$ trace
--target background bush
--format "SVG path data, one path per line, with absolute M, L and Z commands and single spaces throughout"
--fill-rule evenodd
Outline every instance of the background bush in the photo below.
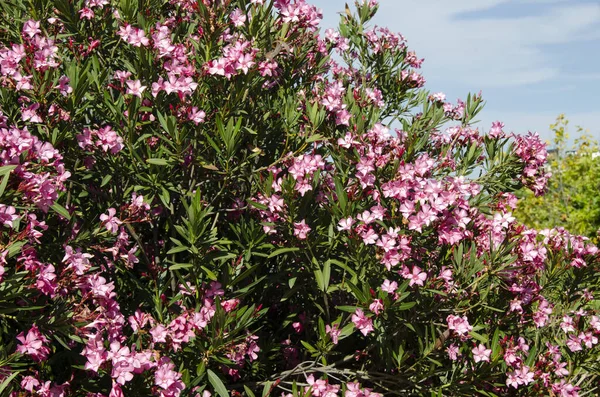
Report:
M 568 119 L 562 114 L 550 128 L 554 133 L 553 145 L 555 150 L 549 155 L 549 166 L 552 171 L 552 176 L 548 182 L 546 194 L 537 197 L 528 191 L 519 192 L 520 200 L 515 216 L 529 226 L 540 229 L 561 226 L 573 233 L 581 234 L 590 238 L 593 242 L 597 243 L 597 233 L 600 228 L 600 198 L 598 194 L 600 187 L 600 159 L 596 157 L 599 153 L 598 143 L 585 133 L 581 127 L 577 127 L 577 132 L 580 136 L 573 147 L 568 146 Z
M 580 395 L 598 392 L 598 249 L 585 239 L 561 230 L 535 231 L 514 221 L 515 191 L 524 186 L 541 195 L 548 178 L 545 147 L 536 135 L 506 135 L 498 121 L 485 134 L 470 123 L 483 106 L 480 95 L 468 95 L 465 101 L 447 102 L 444 94 L 425 92 L 419 69 L 422 62 L 398 34 L 368 24 L 377 9 L 376 1 L 361 2 L 341 14 L 339 30 L 318 31 L 320 11 L 303 1 L 11 0 L 0 3 L 0 158 L 1 228 L 0 281 L 0 394 L 46 396 L 312 395 L 316 396 L 417 395 L 421 396 Z

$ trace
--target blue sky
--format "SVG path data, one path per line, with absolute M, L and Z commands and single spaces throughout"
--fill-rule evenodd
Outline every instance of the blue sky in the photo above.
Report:
M 426 88 L 433 92 L 444 91 L 450 101 L 466 97 L 467 93 L 481 91 L 487 103 L 479 117 L 481 129 L 487 130 L 493 121 L 500 120 L 506 124 L 505 130 L 520 133 L 536 130 L 546 141 L 551 138 L 549 127 L 559 113 L 565 113 L 570 122 L 572 139 L 576 137 L 575 125 L 585 127 L 596 140 L 600 140 L 600 0 L 379 0 L 379 11 L 371 24 L 387 27 L 406 36 L 408 46 L 424 59 L 423 73 L 427 81 Z M 353 0 L 308 0 L 323 10 L 322 28 L 336 27 L 345 3 L 353 4 Z

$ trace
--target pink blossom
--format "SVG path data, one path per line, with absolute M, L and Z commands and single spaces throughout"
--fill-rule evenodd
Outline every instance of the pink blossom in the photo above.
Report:
M 41 33 L 40 27 L 40 23 L 39 21 L 31 20 L 27 20 L 24 25 L 22 32 L 24 36 L 31 38 Z
M 3 204 L 0 204 L 0 223 L 1 223 L 5 226 L 11 228 L 13 228 L 13 222 L 17 220 L 20 216 L 16 215 L 16 211 L 15 207 L 11 206 L 7 206 Z
M 341 335 L 341 331 L 338 324 L 334 324 L 332 325 L 326 325 L 326 333 L 330 335 L 332 342 L 334 345 L 338 344 L 339 336 Z
M 73 88 L 69 85 L 70 79 L 66 76 L 62 76 L 59 80 L 59 84 L 53 88 L 58 89 L 62 95 L 66 97 L 69 94 L 73 92 Z
M 109 208 L 108 211 L 108 215 L 104 214 L 100 214 L 100 219 L 108 231 L 114 234 L 116 234 L 118 230 L 119 225 L 123 224 L 122 223 L 116 216 L 115 218 L 116 210 L 113 208 Z
M 457 360 L 459 355 L 460 355 L 458 346 L 454 345 L 456 344 L 451 344 L 446 350 L 449 357 L 452 361 L 456 361 Z
M 356 309 L 355 313 L 352 316 L 352 321 L 356 327 L 363 335 L 367 336 L 370 332 L 374 331 L 372 320 L 366 317 L 361 309 Z
M 447 315 L 447 322 L 449 330 L 453 330 L 459 335 L 463 335 L 467 334 L 472 331 L 472 326 L 470 325 L 466 316 L 461 317 L 452 315 Z
M 408 276 L 403 276 L 408 279 L 409 279 L 409 286 L 415 285 L 424 286 L 424 282 L 426 281 L 427 277 L 427 273 L 423 272 L 422 269 L 417 266 L 414 266 L 411 272 Z
M 246 16 L 243 12 L 243 11 L 238 8 L 236 8 L 229 16 L 230 20 L 236 28 L 244 25 L 246 21 Z
M 38 380 L 31 376 L 24 376 L 21 382 L 21 386 L 23 389 L 33 393 L 34 389 L 35 388 L 41 384 Z
M 188 119 L 195 123 L 197 125 L 204 122 L 204 121 L 206 114 L 204 111 L 200 110 L 196 107 L 193 107 L 190 111 L 188 117 Z
M 311 230 L 310 225 L 309 227 L 306 223 L 304 219 L 300 222 L 294 223 L 294 235 L 300 239 L 306 239 L 308 234 Z
M 556 396 L 563 397 L 579 397 L 578 390 L 579 392 L 580 388 L 572 385 L 564 380 L 561 380 L 560 383 L 556 383 L 552 384 L 552 391 L 558 395 Z
M 370 305 L 368 309 L 376 315 L 379 315 L 380 312 L 384 310 L 384 308 L 383 301 L 380 299 L 375 299 Z
M 128 88 L 126 92 L 128 94 L 142 98 L 142 94 L 143 92 L 147 87 L 141 85 L 141 81 L 139 80 L 127 80 L 126 84 L 127 84 Z
M 398 289 L 398 285 L 397 282 L 388 280 L 386 279 L 381 286 L 381 289 L 385 292 L 389 293 L 390 294 L 394 294 L 397 289 Z
M 49 348 L 44 345 L 50 341 L 39 331 L 38 327 L 34 323 L 28 332 L 26 336 L 25 336 L 23 331 L 16 337 L 21 344 L 16 347 L 17 352 L 31 356 L 36 361 L 41 361 L 46 360 L 50 352 Z
M 488 362 L 490 361 L 491 349 L 487 349 L 483 344 L 479 344 L 478 346 L 472 349 L 473 356 L 475 363 L 482 361 Z
M 348 217 L 341 220 L 339 222 L 337 227 L 339 231 L 349 231 L 354 223 L 354 221 L 352 217 Z

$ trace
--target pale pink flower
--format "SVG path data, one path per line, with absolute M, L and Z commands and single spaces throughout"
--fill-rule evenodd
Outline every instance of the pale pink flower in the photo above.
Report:
M 0 204 L 0 223 L 1 223 L 5 226 L 11 228 L 13 228 L 13 222 L 17 220 L 20 217 L 16 214 L 16 210 L 15 207 L 11 206 L 7 206 L 3 204 Z
M 459 347 L 454 344 L 451 344 L 446 350 L 449 357 L 452 361 L 456 361 L 457 360 L 459 355 L 460 355 L 459 351 Z
M 390 294 L 394 294 L 398 287 L 398 286 L 397 282 L 393 281 L 390 282 L 390 280 L 386 279 L 381 286 L 381 289 L 385 292 L 389 293 Z
M 206 114 L 203 110 L 199 110 L 197 107 L 193 107 L 190 111 L 188 117 L 188 119 L 195 123 L 197 125 L 203 122 L 205 118 Z
M 147 88 L 146 86 L 142 86 L 140 80 L 127 80 L 126 84 L 127 84 L 128 88 L 126 92 L 128 94 L 141 98 L 142 96 L 143 91 Z
M 483 344 L 479 344 L 478 346 L 472 349 L 473 356 L 475 363 L 482 361 L 486 362 L 490 362 L 491 349 L 487 349 Z
M 31 356 L 36 361 L 42 361 L 46 359 L 50 352 L 49 348 L 44 345 L 50 341 L 39 331 L 38 327 L 34 323 L 28 332 L 26 337 L 22 331 L 16 338 L 20 343 L 16 349 L 17 352 Z
M 464 335 L 468 333 L 472 330 L 472 326 L 470 325 L 466 316 L 461 317 L 452 315 L 447 315 L 447 322 L 449 330 L 453 330 L 459 335 Z
M 427 277 L 427 273 L 421 271 L 422 269 L 417 266 L 414 266 L 412 270 L 412 271 L 407 278 L 409 279 L 409 286 L 415 285 L 424 286 L 424 282 L 426 281 Z
M 22 32 L 24 36 L 29 36 L 27 37 L 32 38 L 38 34 L 41 33 L 40 26 L 40 22 L 38 21 L 33 20 L 29 20 L 24 24 Z
M 352 224 L 353 226 L 354 221 L 352 217 L 350 217 L 340 220 L 337 227 L 339 231 L 347 231 L 351 230 Z

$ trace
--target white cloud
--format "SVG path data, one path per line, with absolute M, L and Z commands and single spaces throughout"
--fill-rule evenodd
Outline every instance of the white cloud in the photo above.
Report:
M 590 107 L 589 99 L 579 98 L 577 90 L 585 84 L 587 88 L 599 81 L 600 75 L 593 71 L 576 73 L 571 70 L 573 61 L 567 62 L 559 47 L 552 46 L 600 39 L 600 2 L 579 2 L 569 0 L 379 0 L 380 7 L 373 23 L 401 33 L 407 38 L 409 47 L 415 50 L 418 56 L 425 58 L 423 74 L 428 81 L 427 88 L 436 91 L 442 90 L 453 96 L 484 90 L 484 96 L 489 102 L 480 115 L 480 128 L 488 130 L 492 121 L 501 120 L 506 124 L 506 130 L 521 133 L 536 131 L 545 139 L 552 139 L 549 127 L 559 113 L 569 109 L 557 109 L 557 105 L 566 103 L 555 99 L 573 96 L 571 110 L 581 104 L 586 111 L 566 113 L 575 136 L 575 124 L 588 128 L 595 139 L 600 140 L 600 106 Z M 311 0 L 324 9 L 326 27 L 336 26 L 338 20 L 335 13 L 344 9 L 345 0 Z M 532 93 L 538 96 L 535 108 L 540 109 L 542 103 L 547 104 L 544 111 L 532 111 L 529 102 L 520 98 L 526 93 L 527 98 L 532 98 Z M 579 53 L 578 63 L 597 62 L 598 55 Z M 513 16 L 520 6 L 527 8 L 527 15 Z M 495 100 L 485 94 L 493 88 L 498 88 Z M 502 96 L 504 105 L 499 112 L 494 105 Z M 591 102 L 600 102 L 595 95 Z M 495 12 L 502 9 L 511 14 Z
M 461 13 L 481 11 L 506 3 L 508 0 L 482 0 L 447 1 L 433 0 L 403 1 L 381 0 L 377 23 L 399 29 L 407 38 L 410 46 L 417 49 L 417 53 L 426 58 L 426 72 L 445 80 L 456 80 L 483 87 L 518 85 L 536 83 L 558 77 L 561 71 L 557 64 L 539 47 L 543 45 L 565 43 L 581 39 L 584 33 L 589 35 L 590 28 L 600 29 L 600 4 L 555 4 L 541 8 L 537 16 L 509 17 L 461 18 Z
M 600 3 L 576 3 L 572 1 L 550 0 L 461 0 L 454 1 L 440 0 L 380 0 L 380 9 L 373 22 L 400 32 L 407 38 L 409 46 L 415 49 L 418 55 L 426 59 L 424 66 L 425 76 L 436 81 L 463 83 L 478 88 L 517 86 L 541 82 L 560 77 L 562 72 L 558 61 L 544 52 L 542 45 L 561 44 L 600 37 Z M 510 17 L 475 17 L 472 13 L 500 7 L 513 7 L 518 3 L 529 3 L 540 4 L 539 11 L 533 15 Z M 331 17 L 332 10 L 339 11 L 343 9 L 345 1 L 327 0 L 327 4 L 321 3 L 326 9 L 326 24 L 334 25 L 336 20 Z

